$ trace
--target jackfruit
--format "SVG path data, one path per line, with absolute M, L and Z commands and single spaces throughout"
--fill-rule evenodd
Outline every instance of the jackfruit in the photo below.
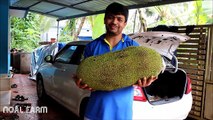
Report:
M 82 79 L 82 82 L 86 84 L 95 90 L 100 90 L 109 91 L 129 86 L 134 84 L 140 79 L 144 77 L 157 76 L 161 71 L 163 67 L 162 58 L 160 54 L 154 50 L 153 49 L 141 46 L 135 47 L 136 46 L 131 46 L 119 51 L 111 52 L 101 55 L 88 57 L 81 62 L 77 69 L 77 77 Z

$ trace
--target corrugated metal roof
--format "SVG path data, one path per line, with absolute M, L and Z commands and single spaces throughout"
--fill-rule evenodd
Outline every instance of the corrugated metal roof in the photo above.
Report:
M 103 13 L 106 7 L 113 2 L 117 2 L 122 4 L 126 6 L 131 9 L 136 8 L 148 7 L 153 6 L 168 4 L 182 2 L 191 1 L 193 0 L 11 0 L 10 7 L 10 8 L 17 9 L 25 10 L 38 13 L 49 16 L 57 17 L 59 21 L 60 20 L 69 19 L 73 18 L 86 16 L 98 14 Z

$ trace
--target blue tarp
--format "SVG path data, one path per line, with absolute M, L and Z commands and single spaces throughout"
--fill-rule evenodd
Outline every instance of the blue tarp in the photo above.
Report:
M 33 79 L 37 73 L 37 69 L 38 70 L 40 66 L 44 61 L 45 56 L 49 55 L 53 55 L 53 56 L 61 49 L 67 44 L 65 43 L 58 42 L 56 43 L 49 44 L 47 45 L 43 45 L 37 48 L 32 52 L 31 59 L 30 74 L 30 75 L 32 78 Z

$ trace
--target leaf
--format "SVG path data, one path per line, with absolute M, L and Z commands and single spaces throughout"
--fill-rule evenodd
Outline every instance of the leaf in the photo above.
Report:
M 92 30 L 92 38 L 94 39 L 98 37 L 104 33 L 105 33 L 104 17 L 104 14 L 100 14 L 95 16 L 94 17 L 94 18 Z

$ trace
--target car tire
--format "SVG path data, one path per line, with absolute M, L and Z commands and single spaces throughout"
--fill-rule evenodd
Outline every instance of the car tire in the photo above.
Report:
M 84 117 L 87 105 L 89 98 L 87 97 L 83 99 L 80 106 L 80 111 L 79 116 L 80 114 L 80 120 L 84 120 Z
M 36 87 L 37 93 L 37 97 L 38 95 L 39 100 L 45 100 L 47 98 L 47 94 L 46 94 L 43 82 L 42 76 L 40 75 L 39 75 L 35 78 L 37 78 L 36 80 L 37 82 Z

